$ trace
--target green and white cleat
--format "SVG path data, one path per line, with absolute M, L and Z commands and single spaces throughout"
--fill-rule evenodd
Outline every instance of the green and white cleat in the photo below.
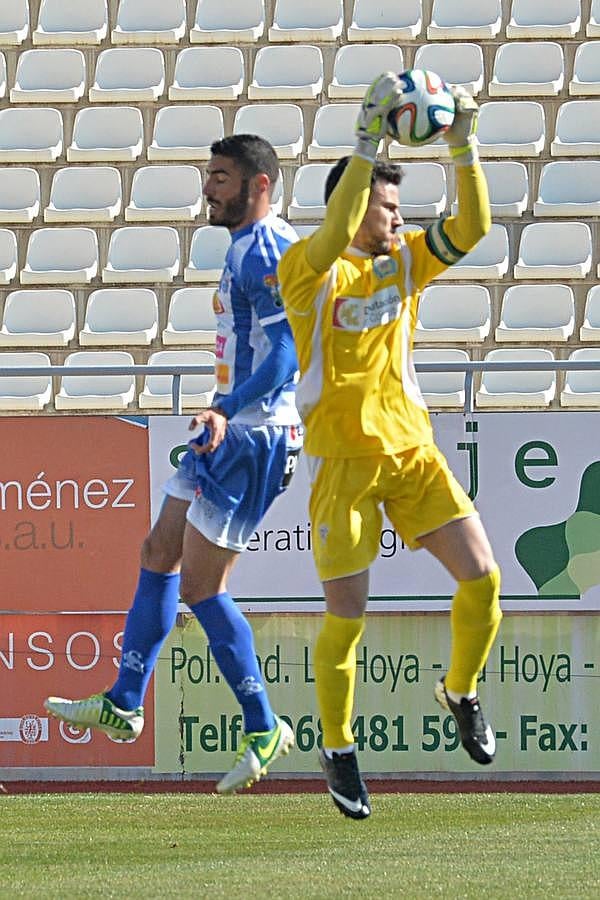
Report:
M 249 787 L 267 773 L 269 766 L 282 755 L 286 755 L 294 744 L 294 736 L 292 730 L 286 722 L 275 716 L 275 726 L 270 731 L 249 733 L 242 736 L 240 747 L 236 756 L 236 760 L 232 770 L 219 781 L 216 787 L 217 792 L 223 794 L 234 794 L 236 790 Z
M 73 700 L 57 697 L 48 697 L 44 702 L 45 709 L 55 717 L 81 729 L 94 728 L 104 732 L 112 739 L 125 742 L 133 741 L 139 737 L 143 729 L 144 723 L 143 706 L 131 711 L 120 710 L 105 694 L 100 693 L 81 700 Z

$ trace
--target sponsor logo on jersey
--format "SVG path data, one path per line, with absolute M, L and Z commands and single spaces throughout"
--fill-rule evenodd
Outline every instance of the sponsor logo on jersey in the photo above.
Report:
M 268 274 L 263 277 L 263 282 L 265 286 L 269 291 L 274 305 L 278 307 L 283 307 L 283 302 L 279 290 L 279 285 L 277 277 L 275 274 Z
M 224 355 L 224 352 L 227 340 L 225 336 L 217 334 L 216 338 L 215 347 L 215 354 L 217 358 L 222 359 Z
M 398 263 L 394 258 L 387 256 L 382 256 L 374 260 L 373 265 L 373 270 L 376 277 L 382 279 L 398 273 Z
M 333 326 L 338 329 L 357 332 L 371 329 L 391 322 L 398 318 L 401 312 L 402 302 L 397 286 L 393 285 L 376 292 L 369 299 L 340 297 L 335 299 L 333 315 Z
M 221 363 L 216 365 L 215 369 L 216 379 L 220 388 L 229 384 L 230 368 L 227 364 Z
M 220 296 L 219 291 L 215 291 L 213 295 L 212 304 L 214 313 L 217 315 L 224 313 L 225 309 L 221 300 Z

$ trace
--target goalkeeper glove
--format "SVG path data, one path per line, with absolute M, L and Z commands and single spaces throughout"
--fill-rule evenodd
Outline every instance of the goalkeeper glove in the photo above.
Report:
M 457 164 L 471 165 L 478 157 L 475 136 L 477 127 L 478 105 L 471 95 L 462 87 L 455 86 L 450 89 L 455 101 L 455 116 L 452 126 L 442 135 L 449 146 L 451 156 Z
M 391 72 L 385 72 L 374 80 L 367 90 L 358 115 L 355 128 L 356 138 L 356 154 L 371 162 L 375 161 L 376 156 L 381 139 L 385 137 L 388 127 L 388 115 L 399 103 L 402 93 L 401 83 L 397 75 Z

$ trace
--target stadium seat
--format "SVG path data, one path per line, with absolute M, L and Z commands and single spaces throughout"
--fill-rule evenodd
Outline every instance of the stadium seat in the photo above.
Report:
M 38 214 L 40 209 L 40 181 L 38 171 L 32 168 L 7 168 L 0 168 L 0 222 L 9 223 L 31 223 Z
M 239 107 L 236 111 L 233 128 L 233 134 L 256 134 L 266 139 L 271 143 L 280 159 L 297 159 L 304 147 L 304 128 L 302 110 L 297 104 L 279 104 L 255 103 Z
M 183 344 L 214 344 L 216 339 L 216 321 L 213 307 L 214 287 L 191 287 L 177 290 L 172 295 L 169 306 L 166 327 L 162 333 L 162 341 L 164 345 Z
M 41 108 L 7 108 L 0 110 L 0 162 L 53 162 L 61 155 L 63 146 L 63 123 L 61 114 L 57 109 Z
M 388 154 L 391 160 L 400 159 L 449 159 L 448 145 L 441 135 L 438 139 L 430 143 L 416 147 L 405 145 L 396 140 L 391 140 L 388 144 Z
M 36 230 L 29 235 L 25 264 L 20 274 L 21 284 L 61 284 L 66 283 L 81 284 L 88 283 L 96 276 L 98 269 L 98 242 L 96 232 L 89 228 L 65 228 L 55 227 Z
M 147 346 L 156 338 L 158 331 L 158 304 L 155 292 L 148 288 L 104 288 L 91 293 L 87 302 L 84 325 L 79 334 L 79 342 L 81 346 Z
M 0 229 L 0 285 L 4 285 L 9 284 L 16 275 L 18 258 L 17 253 L 17 244 L 16 235 L 12 231 L 5 229 Z
M 34 45 L 78 44 L 97 45 L 103 41 L 108 32 L 108 19 L 107 0 L 88 0 L 84 3 L 79 0 L 41 0 L 37 26 L 32 35 Z
M 444 167 L 440 163 L 430 162 L 409 162 L 402 166 L 404 175 L 400 187 L 400 208 L 403 218 L 431 218 L 440 216 L 446 208 L 447 201 L 446 178 Z
M 29 32 L 29 11 L 28 0 L 2 0 L 2 4 L 0 10 L 0 45 L 19 45 L 23 43 L 27 37 Z
M 555 40 L 573 38 L 579 32 L 581 25 L 581 0 L 512 0 L 510 19 L 506 26 L 506 38 L 550 38 Z
M 171 282 L 180 270 L 180 249 L 178 232 L 174 228 L 165 226 L 138 227 L 134 226 L 126 226 L 115 230 L 111 234 L 106 267 L 102 270 L 102 279 L 104 283 L 126 283 Z
M 133 161 L 141 155 L 143 144 L 143 121 L 141 111 L 136 107 L 93 108 L 79 109 L 75 118 L 72 143 L 67 149 L 67 161 L 72 162 L 120 162 Z
M 206 225 L 195 230 L 191 242 L 189 262 L 184 271 L 184 282 L 218 282 L 221 276 L 225 259 L 226 253 L 231 243 L 231 237 L 229 231 L 222 227 Z
M 600 95 L 600 43 L 595 41 L 579 44 L 576 49 L 573 67 L 573 76 L 569 84 L 569 94 L 574 95 Z
M 210 145 L 224 136 L 223 111 L 217 106 L 202 104 L 198 105 L 167 106 L 159 109 L 155 118 L 152 142 L 147 151 L 148 160 L 198 161 L 210 159 Z
M 558 42 L 544 41 L 525 41 L 501 44 L 495 54 L 492 78 L 488 86 L 489 96 L 556 96 L 562 89 L 564 82 L 564 59 L 562 46 Z
M 587 294 L 584 312 L 583 323 L 580 329 L 580 341 L 587 341 L 596 342 L 600 341 L 600 285 L 594 285 L 589 290 Z
M 0 335 L 0 347 L 21 347 L 25 346 L 36 347 L 65 347 L 74 336 L 76 321 L 75 301 L 72 292 L 62 289 L 53 290 L 19 290 L 9 293 L 6 299 Z
M 332 78 L 328 88 L 328 94 L 331 99 L 353 99 L 362 100 L 367 88 L 378 74 L 383 71 L 403 72 L 404 68 L 404 62 L 402 48 L 394 44 L 349 44 L 339 48 L 335 55 Z
M 273 214 L 277 216 L 281 216 L 283 209 L 283 199 L 284 187 L 283 174 L 280 168 L 277 180 L 273 188 L 270 204 L 270 208 Z
M 303 239 L 309 236 L 314 233 L 319 226 L 319 223 L 301 223 L 297 224 L 295 223 L 293 227 L 298 236 L 299 239 Z
M 427 36 L 429 40 L 488 40 L 496 37 L 500 32 L 502 20 L 502 0 L 479 0 L 475 3 L 470 0 L 434 0 L 433 4 L 430 24 L 427 29 Z
M 181 379 L 181 406 L 187 409 L 196 409 L 210 406 L 215 390 L 216 383 L 214 374 L 184 375 Z M 139 397 L 139 408 L 155 408 L 170 409 L 172 405 L 172 385 L 173 377 L 168 375 L 146 375 L 144 388 Z M 198 350 L 163 350 L 151 354 L 147 364 L 154 365 L 215 365 L 215 355 L 212 351 Z
M 509 287 L 506 291 L 503 298 L 499 324 L 495 331 L 496 342 L 517 342 L 521 341 L 535 343 L 544 341 L 559 342 L 567 341 L 574 331 L 574 297 L 572 288 L 565 284 L 533 285 L 528 284 Z
M 135 375 L 64 375 L 61 379 L 60 389 L 55 396 L 55 406 L 57 410 L 103 410 L 112 409 L 119 410 L 126 409 L 135 400 Z M 134 365 L 133 355 L 125 351 L 77 351 L 68 355 L 64 361 L 64 366 L 127 366 Z
M 507 230 L 505 226 L 497 223 L 493 223 L 490 230 L 469 253 L 458 262 L 442 272 L 437 278 L 456 280 L 475 278 L 476 279 L 500 279 L 508 272 L 509 258 L 509 247 Z
M 347 30 L 348 41 L 390 41 L 399 42 L 416 39 L 421 32 L 423 24 L 421 0 L 405 0 L 401 3 L 396 0 L 354 0 L 354 6 L 351 23 Z
M 357 103 L 332 103 L 324 105 L 317 109 L 314 123 L 312 140 L 308 147 L 308 158 L 312 160 L 321 159 L 335 159 L 352 153 L 356 140 L 355 131 L 357 115 L 361 105 Z
M 483 52 L 480 45 L 473 43 L 428 43 L 417 48 L 412 68 L 426 69 L 437 73 L 446 83 L 454 85 L 460 85 L 474 97 L 482 90 L 484 82 L 484 65 Z
M 7 73 L 6 60 L 4 54 L 0 52 L 0 99 L 6 95 L 7 87 Z
M 600 36 L 600 0 L 592 0 L 589 20 L 586 26 L 586 37 L 596 37 Z
M 294 0 L 276 0 L 272 27 L 268 30 L 268 38 L 270 42 L 314 41 L 319 42 L 333 41 L 341 36 L 344 18 L 343 9 L 343 0 L 303 0 L 302 4 Z
M 190 43 L 228 43 L 234 45 L 241 43 L 256 43 L 263 34 L 265 23 L 264 0 L 245 0 L 241 3 L 225 3 L 221 0 L 203 0 L 197 3 L 195 22 L 190 32 Z
M 10 92 L 11 103 L 61 103 L 76 102 L 83 96 L 86 81 L 85 60 L 82 51 L 75 49 L 34 49 L 21 52 L 18 59 L 14 86 Z
M 476 405 L 481 408 L 500 407 L 508 408 L 529 407 L 547 407 L 554 398 L 556 390 L 556 373 L 552 371 L 488 371 L 482 373 L 480 389 L 476 391 Z M 484 359 L 489 362 L 548 362 L 555 359 L 551 350 L 538 348 L 503 348 L 489 351 Z
M 117 13 L 116 25 L 111 34 L 112 43 L 117 44 L 129 43 L 146 44 L 150 43 L 177 44 L 186 33 L 186 4 L 185 0 L 128 0 L 120 0 Z
M 202 203 L 202 185 L 200 171 L 195 166 L 183 165 L 162 166 L 158 165 L 142 167 L 136 170 L 133 177 L 130 202 L 125 211 L 125 221 L 184 221 L 191 222 L 200 214 Z
M 580 348 L 572 352 L 569 357 L 569 361 L 592 362 L 597 362 L 599 366 L 598 370 L 582 371 L 567 371 L 565 377 L 565 384 L 560 396 L 560 405 L 566 407 L 577 407 L 596 408 L 600 407 L 600 349 L 594 348 Z
M 514 279 L 575 279 L 583 278 L 590 272 L 592 259 L 592 242 L 590 226 L 583 222 L 539 222 L 526 225 L 521 234 L 517 262 L 514 268 Z
M 210 47 L 191 47 L 180 51 L 177 56 L 173 83 L 169 88 L 169 100 L 236 100 L 244 89 L 244 59 L 240 48 L 229 46 L 212 46 Z
M 558 110 L 556 121 L 555 136 L 551 143 L 550 151 L 552 156 L 600 156 L 600 100 L 575 100 L 562 103 Z
M 545 144 L 545 117 L 543 105 L 533 101 L 495 101 L 481 104 L 478 123 L 477 136 L 480 156 L 489 157 L 539 156 L 542 152 Z
M 417 372 L 417 380 L 425 403 L 430 407 L 438 407 L 449 408 L 464 407 L 465 401 L 465 371 Z M 413 353 L 413 361 L 415 365 L 419 363 L 458 363 L 470 361 L 468 353 L 464 350 L 458 349 L 415 349 Z
M 52 378 L 49 370 L 48 375 L 24 376 L 0 376 L 0 409 L 7 411 L 18 411 L 22 410 L 37 411 L 41 410 L 49 404 L 52 396 Z M 0 368 L 50 367 L 51 363 L 47 354 L 40 352 L 29 351 L 29 352 L 0 353 Z
M 528 174 L 526 164 L 510 161 L 500 161 L 498 162 L 483 162 L 482 166 L 488 187 L 492 218 L 513 218 L 520 217 L 526 210 L 528 203 Z M 453 200 L 451 209 L 452 215 L 456 214 L 458 207 L 457 201 Z
M 94 102 L 123 102 L 156 101 L 163 94 L 165 85 L 165 67 L 163 53 L 159 48 L 135 47 L 129 48 L 119 47 L 102 51 L 97 58 L 94 84 L 89 91 L 89 101 Z
M 311 163 L 299 167 L 295 170 L 291 201 L 288 207 L 287 216 L 290 220 L 303 219 L 320 219 L 324 217 L 325 211 L 324 189 L 326 180 L 332 165 L 324 163 Z
M 444 284 L 430 284 L 424 289 L 419 303 L 417 323 L 414 335 L 415 343 L 434 342 L 456 343 L 461 342 L 475 343 L 482 342 L 490 333 L 491 302 L 488 288 L 477 284 L 448 285 Z
M 600 160 L 574 160 L 570 159 L 545 163 L 540 176 L 538 196 L 534 204 L 534 215 L 541 217 L 555 217 L 564 216 L 571 217 L 600 215 Z
M 248 100 L 263 99 L 314 99 L 321 93 L 323 86 L 323 57 L 320 49 L 314 45 L 297 45 L 288 46 L 273 46 L 261 47 L 256 54 L 252 81 L 248 87 Z
M 104 166 L 86 167 L 73 166 L 56 171 L 53 178 L 49 203 L 44 212 L 44 221 L 49 223 L 66 222 L 112 222 L 121 211 L 122 201 L 121 176 L 118 169 Z

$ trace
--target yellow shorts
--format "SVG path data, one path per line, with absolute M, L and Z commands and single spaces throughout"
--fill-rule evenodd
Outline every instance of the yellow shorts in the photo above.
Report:
M 420 548 L 419 538 L 454 520 L 467 517 L 476 513 L 473 504 L 450 470 L 444 456 L 435 445 L 427 445 L 396 454 L 349 458 L 320 458 L 307 456 L 312 482 L 310 505 L 313 553 L 320 580 L 325 581 L 350 575 L 368 569 L 379 552 L 383 519 L 382 506 L 398 534 L 410 549 Z

